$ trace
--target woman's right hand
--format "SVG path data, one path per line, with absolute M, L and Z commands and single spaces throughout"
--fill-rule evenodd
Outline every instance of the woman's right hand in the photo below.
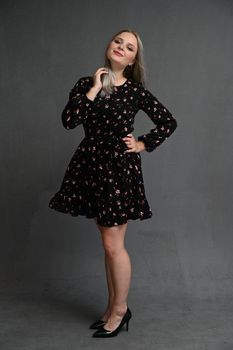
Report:
M 107 73 L 108 75 L 108 69 L 104 67 L 102 67 L 98 69 L 97 70 L 94 74 L 93 77 L 93 88 L 97 90 L 98 91 L 102 89 L 102 85 L 101 76 L 102 74 L 106 74 Z

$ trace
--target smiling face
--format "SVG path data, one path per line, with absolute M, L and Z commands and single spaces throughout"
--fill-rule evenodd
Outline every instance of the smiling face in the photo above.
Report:
M 123 66 L 125 67 L 134 63 L 138 48 L 137 40 L 135 36 L 131 33 L 127 32 L 123 32 L 120 34 L 115 36 L 111 42 L 110 43 L 107 52 L 107 57 L 111 62 L 118 63 Z

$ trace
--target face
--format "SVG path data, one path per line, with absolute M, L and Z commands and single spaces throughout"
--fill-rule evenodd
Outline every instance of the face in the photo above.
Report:
M 138 48 L 137 41 L 136 37 L 131 33 L 125 32 L 115 36 L 112 41 L 111 41 L 107 51 L 107 56 L 110 61 L 113 62 L 117 63 L 117 62 L 123 66 L 126 66 L 130 64 L 134 63 Z

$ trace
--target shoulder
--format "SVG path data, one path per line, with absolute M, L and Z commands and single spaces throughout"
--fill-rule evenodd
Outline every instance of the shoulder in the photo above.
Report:
M 138 98 L 136 99 L 140 99 L 140 97 L 144 92 L 145 89 L 142 83 L 133 79 L 134 78 L 128 78 L 128 81 L 127 86 L 132 93 Z
M 84 86 L 89 85 L 92 81 L 92 77 L 90 76 L 81 76 L 83 77 L 79 77 L 78 80 L 77 79 L 75 85 L 79 85 Z
M 92 85 L 92 77 L 90 76 L 82 76 L 75 80 L 75 83 L 73 83 L 72 91 L 75 92 L 82 92 L 84 93 L 89 90 Z
M 136 81 L 132 79 L 129 79 L 130 83 L 132 87 L 132 88 L 137 96 L 138 100 L 144 100 L 149 98 L 154 97 L 153 95 L 148 89 L 142 82 Z
M 132 78 L 128 78 L 128 85 L 134 89 L 134 90 L 138 90 L 139 89 L 143 86 L 141 82 L 137 81 Z
M 134 90 L 134 91 L 139 93 L 143 95 L 148 91 L 147 89 L 142 82 L 137 81 L 131 78 L 128 79 L 129 84 Z

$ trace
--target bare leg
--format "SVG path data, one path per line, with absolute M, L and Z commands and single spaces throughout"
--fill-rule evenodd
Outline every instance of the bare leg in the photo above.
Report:
M 110 268 L 108 260 L 108 257 L 106 253 L 105 254 L 105 265 L 107 280 L 109 295 L 107 308 L 104 315 L 100 318 L 104 320 L 104 321 L 108 321 L 107 320 L 110 315 L 111 311 L 114 301 L 114 289 L 111 274 Z
M 104 327 L 109 330 L 113 330 L 117 328 L 121 321 L 127 309 L 127 298 L 129 290 L 131 277 L 131 264 L 129 256 L 125 248 L 124 243 L 125 234 L 127 227 L 127 223 L 122 225 L 114 226 L 110 227 L 100 226 L 99 225 L 102 237 L 103 245 L 107 259 L 107 266 L 109 267 L 114 293 L 113 302 L 111 303 L 111 307 L 110 314 L 108 318 L 107 322 Z
M 108 321 L 107 320 L 110 315 L 114 300 L 114 290 L 113 283 L 112 281 L 110 268 L 108 260 L 108 257 L 105 251 L 105 268 L 107 281 L 108 291 L 108 304 L 104 313 L 100 319 L 104 321 Z M 101 228 L 95 219 L 96 224 L 100 232 L 101 232 Z

